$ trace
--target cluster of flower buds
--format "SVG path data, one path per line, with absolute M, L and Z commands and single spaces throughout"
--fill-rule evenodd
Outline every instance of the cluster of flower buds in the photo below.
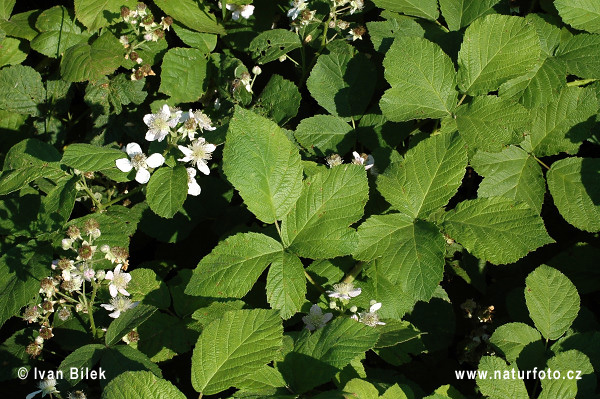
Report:
M 178 161 L 192 165 L 186 168 L 188 175 L 188 194 L 195 196 L 200 195 L 201 189 L 196 180 L 196 169 L 207 176 L 211 173 L 207 163 L 211 158 L 216 146 L 207 142 L 204 137 L 196 138 L 196 134 L 215 130 L 210 117 L 200 110 L 190 110 L 186 112 L 170 107 L 165 104 L 157 113 L 145 115 L 143 119 L 148 128 L 145 138 L 148 141 L 162 141 L 168 137 L 170 144 L 175 145 L 183 155 Z M 129 158 L 123 158 L 116 160 L 116 167 L 124 172 L 129 172 L 133 169 L 137 170 L 135 180 L 142 184 L 148 183 L 151 175 L 149 169 L 155 169 L 163 165 L 165 161 L 164 155 L 157 153 L 147 156 L 143 152 L 138 143 L 130 143 L 124 148 Z
M 140 66 L 136 69 L 134 66 L 131 76 L 131 80 L 139 80 L 147 76 L 151 76 L 155 75 L 149 64 L 143 64 L 143 60 L 136 50 L 143 49 L 146 42 L 156 42 L 164 38 L 166 31 L 170 30 L 173 20 L 170 16 L 162 17 L 160 22 L 156 22 L 155 18 L 145 3 L 139 2 L 133 10 L 125 6 L 121 7 L 121 16 L 125 22 L 129 24 L 133 31 L 130 35 L 122 35 L 119 39 L 126 51 L 125 58 L 133 61 Z
M 355 151 L 352 153 L 353 157 L 351 163 L 364 166 L 365 170 L 369 170 L 373 171 L 374 159 L 372 155 L 363 153 L 359 154 L 359 153 Z M 339 154 L 333 153 L 325 158 L 327 165 L 331 168 L 343 164 L 343 158 Z

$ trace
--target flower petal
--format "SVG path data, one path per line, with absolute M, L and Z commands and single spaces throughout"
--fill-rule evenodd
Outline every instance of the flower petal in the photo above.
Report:
M 108 315 L 112 318 L 116 318 L 115 319 L 119 317 L 120 316 L 120 312 L 121 311 L 117 310 L 113 312 Z
M 149 171 L 143 168 L 141 168 L 137 171 L 135 179 L 138 183 L 142 184 L 146 184 L 149 180 L 150 179 L 150 175 Z
M 157 135 L 150 131 L 148 131 L 145 136 L 145 140 L 150 141 L 154 141 L 158 139 Z
M 133 166 L 128 158 L 123 158 L 115 161 L 116 165 L 117 168 L 123 172 L 127 173 L 128 172 L 132 170 Z
M 210 170 L 206 163 L 202 162 L 198 162 L 197 165 L 198 170 L 203 173 L 203 174 L 208 175 L 210 174 Z
M 348 291 L 348 295 L 351 297 L 355 297 L 361 294 L 361 288 L 356 288 L 349 292 Z
M 195 177 L 197 173 L 196 170 L 197 169 L 191 168 L 186 168 L 186 170 L 188 174 L 189 178 L 191 178 Z
M 376 303 L 374 304 L 370 307 L 370 311 L 371 313 L 375 312 L 381 308 L 382 304 L 380 303 Z
M 120 293 L 125 296 L 130 296 L 130 293 L 123 288 L 120 288 L 118 289 L 119 293 Z
M 188 183 L 188 194 L 194 196 L 198 196 L 201 192 L 201 188 L 198 183 L 194 180 Z
M 26 399 L 30 399 L 37 395 L 37 394 L 42 392 L 42 390 L 39 390 L 35 391 L 31 393 L 26 396 Z
M 332 319 L 333 315 L 332 313 L 325 313 L 323 316 L 322 322 L 325 323 L 326 323 Z
M 322 311 L 320 307 L 316 304 L 313 304 L 310 309 L 310 314 L 315 314 L 322 315 Z
M 150 122 L 153 117 L 153 114 L 145 114 L 143 118 L 144 123 L 148 126 L 150 125 Z
M 130 156 L 128 157 L 133 157 L 134 155 L 142 153 L 142 150 L 140 146 L 136 143 L 129 143 L 126 147 L 126 153 Z
M 162 166 L 165 161 L 165 158 L 160 153 L 156 153 L 151 155 L 146 159 L 146 163 L 149 167 L 153 168 L 156 168 Z
M 214 144 L 212 144 L 208 143 L 204 145 L 204 148 L 207 153 L 211 153 L 215 151 L 216 147 Z
M 117 287 L 115 285 L 111 284 L 109 286 L 109 290 L 110 294 L 112 297 L 116 297 L 118 293 Z
M 113 271 L 108 271 L 105 276 L 105 279 L 108 280 L 112 280 L 113 278 Z
M 192 155 L 194 151 L 187 147 L 179 145 L 178 147 L 180 151 L 184 154 L 186 158 Z
M 101 304 L 100 306 L 105 309 L 111 311 L 113 311 L 115 309 L 114 306 L 113 306 L 109 304 Z

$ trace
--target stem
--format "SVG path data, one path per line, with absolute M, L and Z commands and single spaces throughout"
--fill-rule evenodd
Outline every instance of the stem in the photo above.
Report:
M 86 180 L 82 173 L 82 181 L 84 190 L 88 195 L 91 199 L 96 209 L 96 212 L 101 211 L 102 207 L 101 203 L 97 200 L 93 194 L 93 193 L 89 188 L 86 183 Z
M 324 288 L 319 284 L 310 276 L 306 270 L 305 269 L 304 273 L 307 280 L 318 290 L 323 294 L 327 293 L 326 292 Z
M 275 226 L 281 240 L 282 240 L 282 234 L 277 220 L 275 220 Z
M 96 329 L 94 320 L 93 315 L 93 305 L 95 298 L 97 290 L 98 285 L 94 284 L 93 283 L 93 287 L 92 294 L 90 300 L 87 304 L 87 309 L 89 317 L 91 330 L 92 330 L 92 334 L 95 339 L 96 336 Z
M 571 87 L 576 86 L 584 86 L 584 85 L 600 80 L 598 79 L 580 79 L 582 80 L 577 80 L 570 82 L 567 83 L 567 86 Z
M 344 278 L 341 283 L 350 283 L 354 281 L 355 279 L 360 273 L 362 269 L 366 263 L 364 262 L 358 262 L 350 271 Z
M 529 155 L 532 155 L 535 160 L 548 170 L 551 168 L 542 161 L 532 154 Z
M 459 101 L 457 105 L 457 107 L 461 105 L 467 96 L 467 94 L 464 94 L 460 100 Z
M 351 121 L 352 127 L 354 130 L 356 129 L 355 122 L 353 117 L 351 117 Z
M 106 203 L 101 205 L 101 209 L 105 209 L 112 205 L 113 205 L 133 195 L 142 190 L 143 187 L 144 186 L 140 185 L 138 186 L 127 193 L 112 200 Z
M 441 27 L 446 33 L 449 33 L 450 32 L 448 28 L 447 28 L 439 22 L 440 21 L 435 20 L 435 23 Z

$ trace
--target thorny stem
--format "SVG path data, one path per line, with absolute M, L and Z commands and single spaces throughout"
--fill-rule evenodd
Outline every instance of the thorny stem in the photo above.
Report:
M 98 285 L 91 283 L 93 284 L 93 288 L 92 293 L 90 300 L 87 304 L 87 309 L 88 313 L 93 337 L 96 337 L 96 329 L 93 314 L 93 306 L 97 290 Z
M 350 283 L 354 281 L 355 279 L 360 273 L 362 269 L 366 263 L 364 262 L 358 262 L 348 273 L 344 278 L 341 283 Z
M 112 200 L 102 205 L 101 204 L 101 209 L 105 209 L 135 194 L 140 191 L 144 187 L 141 185 L 139 185 L 127 193 Z
M 91 199 L 95 206 L 96 210 L 96 212 L 101 211 L 102 207 L 101 203 L 96 199 L 92 192 L 87 185 L 85 177 L 82 175 L 82 182 L 84 190 L 88 195 Z

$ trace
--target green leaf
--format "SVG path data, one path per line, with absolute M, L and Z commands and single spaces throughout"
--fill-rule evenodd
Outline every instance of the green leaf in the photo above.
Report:
M 282 251 L 282 247 L 280 243 L 265 235 L 256 233 L 239 233 L 224 240 L 200 261 L 185 291 L 185 294 L 206 296 L 229 297 L 236 297 L 240 298 L 248 292 L 262 273 L 271 262 L 275 261 Z
M 368 184 L 364 167 L 357 165 L 340 165 L 310 177 L 305 181 L 303 191 L 293 209 L 283 219 L 281 228 L 283 244 L 299 256 L 317 259 L 348 255 L 353 252 L 357 242 L 356 231 L 348 226 L 362 218 L 364 206 L 368 198 Z
M 164 56 L 161 68 L 161 81 L 159 92 L 164 93 L 172 97 L 173 101 L 176 103 L 195 102 L 205 93 L 208 87 L 208 73 L 209 71 L 208 62 L 203 51 L 192 48 L 171 48 Z
M 390 347 L 416 338 L 421 335 L 421 332 L 414 327 L 411 323 L 403 320 L 401 321 L 397 320 L 385 324 L 387 325 L 378 328 L 380 332 L 380 336 L 376 344 L 376 348 Z M 378 312 L 384 309 L 382 307 Z
M 413 221 L 412 217 L 402 214 L 391 214 L 387 215 L 375 215 L 366 220 L 358 229 L 359 243 L 354 255 L 355 259 L 365 261 L 378 260 L 377 266 L 380 273 L 388 278 L 393 285 L 417 300 L 428 301 L 432 296 L 437 286 L 442 279 L 444 266 L 445 240 L 437 227 L 429 222 L 419 220 Z
M 263 90 L 258 100 L 260 108 L 272 119 L 281 126 L 297 115 L 300 106 L 301 96 L 297 86 L 291 81 L 285 79 L 281 76 L 276 74 L 271 76 L 269 81 Z
M 333 152 L 341 154 L 347 153 L 355 144 L 355 133 L 350 125 L 340 118 L 330 115 L 317 115 L 303 119 L 298 125 L 294 135 L 299 144 L 305 148 L 311 153 L 323 157 Z
M 60 57 L 68 48 L 72 46 L 88 40 L 90 36 L 88 33 L 82 32 L 81 28 L 74 22 L 74 16 L 72 10 L 62 6 L 56 6 L 42 12 L 39 16 L 36 22 L 36 27 L 40 32 L 31 42 L 31 47 L 35 50 L 49 57 L 56 58 Z
M 478 187 L 478 197 L 503 197 L 526 203 L 540 215 L 546 189 L 542 171 L 537 161 L 525 151 L 518 147 L 511 146 L 498 153 L 493 153 L 478 151 L 471 161 L 471 165 L 479 175 L 485 177 Z
M 437 20 L 439 16 L 437 1 L 435 0 L 373 0 L 376 6 L 390 11 L 402 13 L 427 19 L 433 21 Z
M 70 217 L 75 204 L 77 192 L 76 185 L 80 178 L 75 176 L 69 177 L 65 177 L 58 181 L 57 185 L 42 199 L 40 210 L 38 216 L 39 228 L 45 231 L 53 231 L 62 228 L 66 222 Z
M 482 394 L 491 399 L 504 399 L 508 398 L 515 399 L 530 399 L 523 380 L 516 378 L 510 378 L 514 370 L 514 375 L 517 375 L 518 370 L 515 366 L 511 367 L 506 364 L 505 361 L 497 357 L 489 356 L 484 356 L 480 360 L 476 382 Z M 493 375 L 499 372 L 501 376 L 508 375 L 508 378 L 497 378 Z M 486 373 L 484 377 L 483 373 Z
M 377 180 L 377 188 L 388 202 L 395 208 L 413 218 L 425 218 L 433 212 L 446 205 L 461 184 L 467 164 L 467 154 L 464 142 L 458 134 L 442 134 L 434 136 L 422 141 L 415 147 L 408 151 L 403 161 L 392 164 Z
M 537 32 L 542 50 L 543 55 L 550 57 L 554 55 L 556 49 L 560 43 L 562 34 L 560 27 L 556 25 L 556 20 L 551 17 L 553 16 L 546 14 L 540 14 L 530 13 L 525 16 L 527 21 L 533 24 Z
M 278 59 L 282 56 L 298 48 L 303 47 L 298 34 L 286 29 L 272 29 L 260 33 L 254 38 L 250 44 L 249 49 L 253 54 L 253 57 L 257 60 L 259 64 L 264 64 Z
M 40 114 L 39 105 L 45 101 L 46 92 L 42 83 L 41 75 L 31 67 L 20 65 L 14 65 L 0 70 L 0 90 L 3 94 L 0 98 L 0 108 L 12 112 L 22 114 L 28 114 L 36 116 Z
M 139 105 L 145 100 L 148 93 L 143 90 L 144 86 L 144 81 L 142 80 L 132 81 L 129 76 L 123 74 L 119 74 L 111 79 L 108 86 L 108 99 L 113 106 L 117 114 L 121 113 L 124 105 L 135 104 Z
M 409 18 L 404 19 L 389 19 L 385 21 L 374 21 L 366 23 L 369 35 L 376 51 L 383 53 L 387 52 L 395 39 L 407 36 L 424 37 L 425 31 L 417 22 Z
M 82 373 L 75 373 L 76 378 L 70 378 L 71 376 L 70 370 L 73 368 L 77 370 L 80 370 L 85 368 L 92 369 L 100 359 L 105 346 L 98 344 L 87 344 L 89 345 L 82 346 L 69 354 L 61 363 L 59 369 L 63 374 L 68 383 L 72 386 L 77 385 L 83 378 Z
M 104 350 L 100 363 L 100 368 L 104 369 L 106 376 L 105 380 L 100 380 L 100 384 L 103 385 L 125 372 L 136 371 L 140 370 L 147 371 L 151 371 L 156 377 L 162 377 L 161 369 L 144 354 L 129 345 L 116 345 Z
M 80 82 L 88 80 L 97 80 L 113 72 L 120 66 L 123 59 L 124 53 L 123 47 L 117 38 L 116 38 L 108 31 L 104 33 L 90 45 L 84 42 L 71 47 L 66 50 L 61 61 L 60 71 L 62 78 L 68 82 Z
M 102 399 L 129 399 L 133 398 L 144 399 L 155 399 L 159 398 L 180 399 L 186 399 L 185 395 L 180 391 L 170 382 L 160 378 L 148 371 L 128 371 L 112 379 L 105 388 L 102 393 Z
M 520 355 L 525 347 L 534 342 L 541 342 L 541 335 L 535 328 L 523 323 L 507 323 L 497 328 L 492 335 L 490 342 L 499 349 L 509 363 L 515 364 Z
M 306 289 L 306 282 L 304 272 L 304 267 L 300 259 L 296 256 L 283 251 L 280 256 L 277 256 L 270 267 L 267 277 L 266 288 L 267 299 L 272 308 L 280 310 L 281 318 L 288 319 L 298 312 L 305 301 Z
M 423 38 L 415 37 L 403 37 L 396 39 L 387 53 L 383 63 L 385 70 L 385 77 L 392 87 L 385 92 L 380 102 L 381 111 L 390 121 L 405 121 L 413 119 L 440 118 L 450 115 L 456 106 L 458 94 L 456 90 L 456 72 L 452 61 L 449 56 L 444 53 L 439 46 Z
M 187 326 L 183 320 L 165 313 L 156 312 L 143 323 L 138 326 L 137 330 L 140 339 L 137 345 L 138 350 L 145 354 L 154 362 L 159 362 L 171 359 L 178 354 L 184 353 L 190 351 L 198 337 L 198 333 Z
M 328 54 L 319 56 L 316 64 L 313 68 L 305 85 L 314 99 L 331 114 L 345 119 L 362 115 L 365 111 L 370 101 L 374 91 L 376 82 L 376 71 L 373 63 L 361 53 L 355 55 L 345 52 L 332 52 Z
M 563 60 L 566 64 L 567 71 L 582 78 L 596 79 L 600 78 L 600 35 L 590 34 L 578 34 L 571 37 L 561 43 L 556 52 L 558 59 Z
M 456 31 L 470 24 L 477 19 L 488 14 L 495 13 L 494 9 L 492 8 L 502 0 L 440 0 L 440 8 L 445 21 L 451 31 Z
M 112 25 L 120 21 L 120 10 L 122 6 L 128 6 L 131 8 L 135 7 L 135 2 L 131 0 L 103 0 L 99 1 L 95 0 L 74 0 L 75 14 L 78 20 L 91 31 L 95 31 L 101 28 Z
M 61 163 L 76 169 L 86 172 L 101 172 L 108 169 L 116 169 L 115 161 L 122 158 L 126 158 L 126 154 L 122 151 L 108 147 L 101 147 L 89 144 L 82 144 L 76 143 L 68 146 L 65 151 L 62 158 Z
M 158 215 L 164 218 L 172 218 L 182 207 L 187 197 L 188 185 L 188 176 L 185 167 L 180 164 L 173 168 L 167 167 L 162 167 L 154 172 L 148 183 L 146 194 L 149 207 Z
M 0 19 L 0 29 L 4 30 L 7 36 L 24 39 L 30 41 L 39 33 L 35 28 L 35 21 L 41 12 L 40 10 L 30 10 L 22 13 L 14 14 L 8 21 Z
M 456 123 L 461 136 L 471 149 L 478 149 L 491 152 L 499 152 L 510 144 L 516 144 L 522 141 L 530 123 L 529 118 L 530 112 L 520 104 L 494 96 L 479 96 L 474 98 L 471 103 L 460 106 L 456 112 Z
M 19 64 L 25 60 L 27 56 L 28 48 L 24 44 L 21 40 L 12 38 L 3 38 L 0 34 L 0 45 L 2 49 L 2 53 L 0 55 L 0 67 L 7 65 L 15 65 Z M 22 50 L 27 50 L 26 52 Z
M 593 397 L 595 392 L 596 384 L 596 376 L 592 365 L 588 356 L 576 350 L 570 350 L 560 353 L 548 360 L 548 369 L 554 372 L 559 371 L 563 378 L 547 378 L 541 379 L 542 390 L 538 398 L 541 399 L 564 399 L 586 397 Z
M 559 253 L 551 259 L 547 261 L 548 265 L 557 269 L 564 273 L 573 283 L 581 295 L 592 293 L 600 290 L 600 286 L 596 283 L 600 280 L 600 269 L 596 265 L 598 259 L 600 259 L 600 248 L 594 245 L 583 242 L 579 242 L 569 246 L 563 251 Z M 600 356 L 598 360 L 600 363 Z
M 153 306 L 142 304 L 138 304 L 138 305 L 124 312 L 110 324 L 106 332 L 105 339 L 106 346 L 112 346 L 121 340 L 121 338 L 141 324 L 154 314 L 157 308 Z
M 499 97 L 513 98 L 529 109 L 545 105 L 552 100 L 554 94 L 562 88 L 566 83 L 566 65 L 562 59 L 551 57 L 547 57 L 536 68 L 527 74 L 508 81 L 501 85 L 499 91 Z
M 458 204 L 456 208 L 445 215 L 443 222 L 443 226 L 448 235 L 464 246 L 472 255 L 495 264 L 513 263 L 530 252 L 546 244 L 554 242 L 546 231 L 541 217 L 525 203 L 516 203 L 508 198 L 494 197 L 464 201 Z
M 5 20 L 9 19 L 16 2 L 16 0 L 0 0 L 0 19 L 5 19 Z
M 593 0 L 557 0 L 553 3 L 564 22 L 572 26 L 573 28 L 587 31 L 591 33 L 600 33 L 600 3 Z
M 256 371 L 245 376 L 243 380 L 238 385 L 239 388 L 243 390 L 259 391 L 266 390 L 270 388 L 285 387 L 286 383 L 282 376 L 275 368 L 265 365 Z
M 559 211 L 566 221 L 580 229 L 591 232 L 600 231 L 600 188 L 598 181 L 600 174 L 600 159 L 572 157 L 560 160 L 552 164 L 547 174 L 548 187 L 556 205 Z
M 361 380 L 356 378 L 349 381 L 345 385 L 343 389 L 344 392 L 361 399 L 379 399 L 379 394 L 378 389 L 372 384 L 367 381 Z
M 23 306 L 34 303 L 34 299 L 39 295 L 40 279 L 48 276 L 49 272 L 49 266 L 51 259 L 50 254 L 47 248 L 33 242 L 25 244 L 19 244 L 5 252 L 0 259 L 0 327 L 11 317 L 17 314 Z
M 193 48 L 200 49 L 203 53 L 208 54 L 212 52 L 215 48 L 217 44 L 217 35 L 209 33 L 202 33 L 193 31 L 188 29 L 182 25 L 175 23 L 172 26 L 175 32 L 180 39 L 187 45 Z
M 241 378 L 260 369 L 275 358 L 282 344 L 282 337 L 283 329 L 278 313 L 273 311 L 260 309 L 240 310 L 227 312 L 221 319 L 210 324 L 202 333 L 193 351 L 191 376 L 194 389 L 206 395 L 215 394 L 236 385 Z
M 525 74 L 534 68 L 538 62 L 541 51 L 537 34 L 535 28 L 523 18 L 515 16 L 497 15 L 489 15 L 475 21 L 466 29 L 462 45 L 458 55 L 458 85 L 461 91 L 470 95 L 483 94 L 498 89 L 502 83 Z
M 290 210 L 300 195 L 302 188 L 302 166 L 298 150 L 288 139 L 281 128 L 273 122 L 250 111 L 237 107 L 230 123 L 223 155 L 223 169 L 228 179 L 239 192 L 248 208 L 262 221 L 266 223 L 272 223 L 284 217 Z
M 141 303 L 155 306 L 161 309 L 165 309 L 169 307 L 171 298 L 167 286 L 161 278 L 157 276 L 153 270 L 142 268 L 137 268 L 130 272 L 132 278 L 126 290 L 131 294 L 131 299 L 134 301 L 140 301 Z
M 590 136 L 590 129 L 592 121 L 587 121 L 598 111 L 598 101 L 592 88 L 565 87 L 560 92 L 555 94 L 550 102 L 545 106 L 535 109 L 530 117 L 532 121 L 531 134 L 527 137 L 522 146 L 527 152 L 533 152 L 537 157 L 557 154 L 561 152 L 576 153 L 582 142 Z
M 379 336 L 378 329 L 354 321 L 348 318 L 340 317 L 327 324 L 324 328 L 317 330 L 311 334 L 304 334 L 295 344 L 294 350 L 286 355 L 282 362 L 277 363 L 277 367 L 294 392 L 303 393 L 330 380 L 336 373 L 347 365 L 355 358 L 375 346 Z
M 0 172 L 0 195 L 6 195 L 19 190 L 34 180 L 44 175 L 44 170 L 28 167 L 10 170 L 7 170 Z
M 570 280 L 559 271 L 550 267 L 545 265 L 541 265 L 527 276 L 526 280 L 525 295 L 526 302 L 529 314 L 536 327 L 546 339 L 556 340 L 566 332 L 576 318 L 580 308 L 580 299 L 577 290 Z
M 175 20 L 183 24 L 187 27 L 196 31 L 217 34 L 225 34 L 225 29 L 217 21 L 214 15 L 209 12 L 209 7 L 204 0 L 199 1 L 189 0 L 178 0 L 176 3 L 170 0 L 154 0 L 154 3 L 166 14 L 170 16 Z

